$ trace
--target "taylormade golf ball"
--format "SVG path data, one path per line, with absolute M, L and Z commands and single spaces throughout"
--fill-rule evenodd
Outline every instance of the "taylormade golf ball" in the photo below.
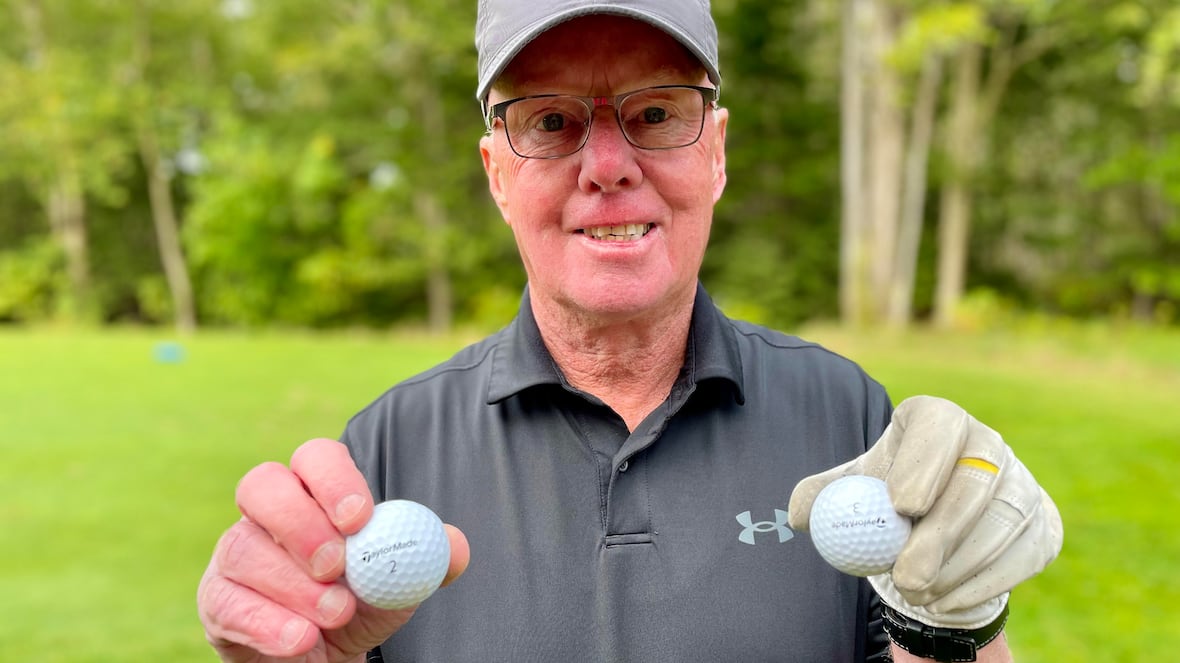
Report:
M 428 598 L 440 585 L 446 574 L 450 560 L 450 544 L 441 520 L 432 510 L 418 503 L 406 500 L 392 500 L 376 505 L 372 518 L 359 532 L 346 538 L 346 580 L 353 593 L 364 602 L 382 609 L 399 609 L 414 606 Z
M 817 550 L 827 562 L 841 572 L 862 577 L 883 573 L 890 569 L 912 530 L 910 519 L 897 513 L 890 502 L 885 482 L 874 477 L 854 475 L 833 481 L 820 492 L 813 505 L 810 518 L 811 538 Z

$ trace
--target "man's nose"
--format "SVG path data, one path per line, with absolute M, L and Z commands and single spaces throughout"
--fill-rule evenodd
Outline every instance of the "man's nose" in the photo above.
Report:
M 609 106 L 596 107 L 584 148 L 581 152 L 582 163 L 579 184 L 584 191 L 607 193 L 638 185 L 642 180 L 642 172 L 636 159 L 636 149 L 623 134 L 613 107 Z

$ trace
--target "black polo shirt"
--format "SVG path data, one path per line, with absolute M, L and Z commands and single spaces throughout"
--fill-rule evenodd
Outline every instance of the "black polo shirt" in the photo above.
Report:
M 466 533 L 473 557 L 467 573 L 424 603 L 412 620 L 381 647 L 385 661 L 749 661 L 834 662 L 876 660 L 888 646 L 878 620 L 876 599 L 865 581 L 840 574 L 823 562 L 806 536 L 786 527 L 788 497 L 799 479 L 860 455 L 886 427 L 892 409 L 884 389 L 851 362 L 813 344 L 757 326 L 727 319 L 699 287 L 683 367 L 668 399 L 630 433 L 621 418 L 595 397 L 570 386 L 544 347 L 526 293 L 518 317 L 504 330 L 459 352 L 451 360 L 392 388 L 351 420 L 343 437 L 378 501 L 400 497 L 421 502 Z

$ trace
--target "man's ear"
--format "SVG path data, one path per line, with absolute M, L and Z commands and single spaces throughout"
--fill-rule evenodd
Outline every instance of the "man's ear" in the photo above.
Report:
M 479 147 L 482 161 L 488 180 L 489 190 L 500 211 L 506 223 L 511 224 L 507 198 L 500 166 L 496 160 L 494 152 L 494 138 L 491 134 L 483 136 L 480 140 Z
M 715 130 L 713 137 L 714 142 L 713 149 L 713 199 L 714 203 L 718 202 L 724 190 L 726 182 L 726 169 L 725 139 L 728 120 L 728 110 L 719 106 L 714 111 Z

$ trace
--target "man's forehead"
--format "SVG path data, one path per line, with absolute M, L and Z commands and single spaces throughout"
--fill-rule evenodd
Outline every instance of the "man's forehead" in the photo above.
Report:
M 646 85 L 678 83 L 697 83 L 705 77 L 705 66 L 682 44 L 656 27 L 630 18 L 604 15 L 581 17 L 558 25 L 540 35 L 516 55 L 493 86 L 502 93 L 512 94 L 537 88 L 572 88 L 553 91 L 585 93 L 623 92 L 638 81 Z

